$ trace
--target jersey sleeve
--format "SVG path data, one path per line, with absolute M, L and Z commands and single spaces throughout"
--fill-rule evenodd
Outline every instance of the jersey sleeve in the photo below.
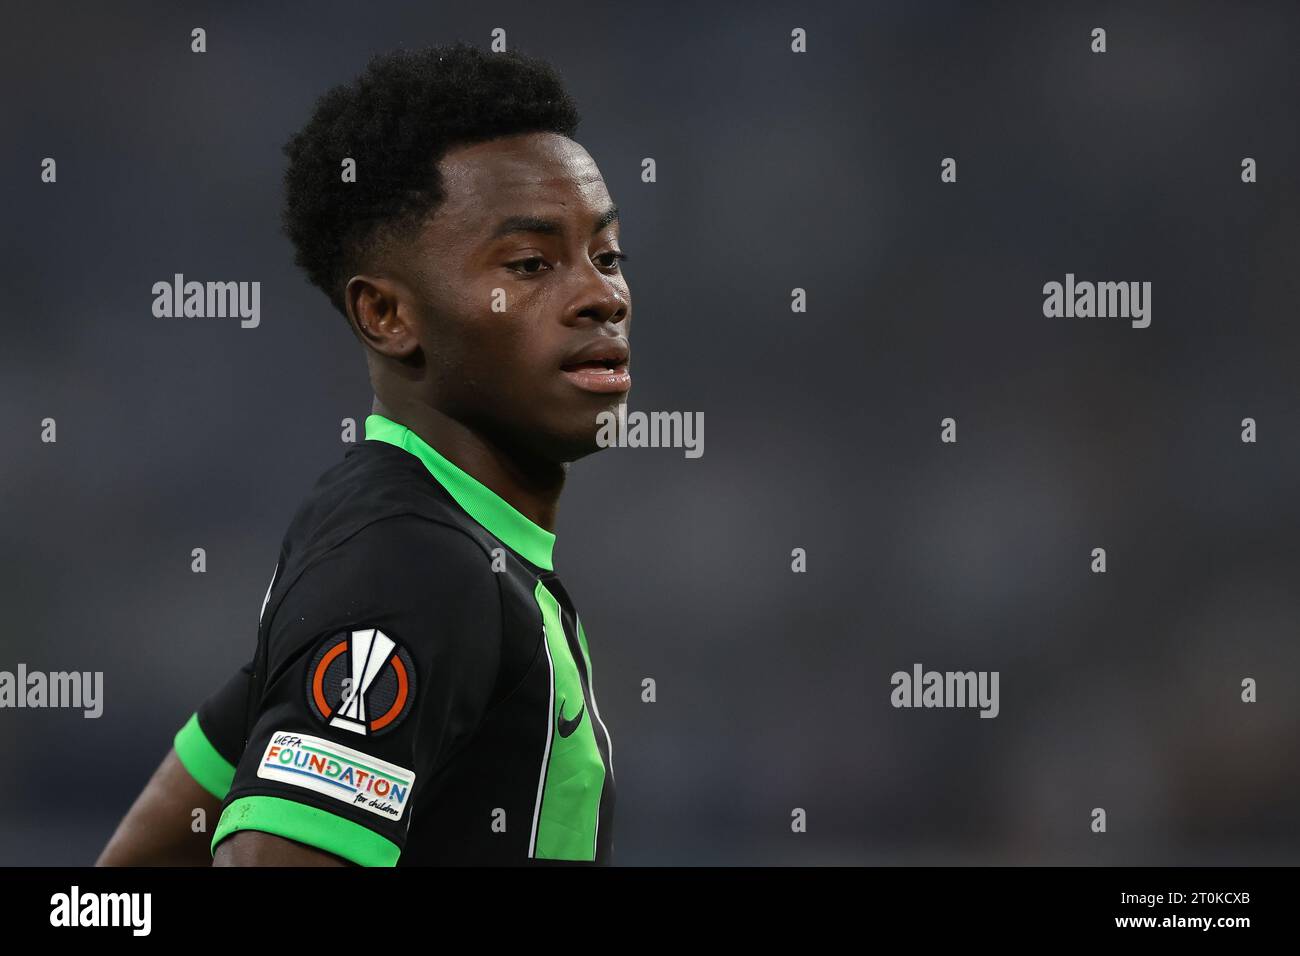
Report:
M 259 700 L 252 702 L 249 735 L 211 844 L 213 852 L 222 840 L 241 829 L 259 830 L 312 846 L 359 865 L 394 866 L 403 850 L 419 796 L 477 728 L 487 710 L 499 669 L 502 623 L 500 584 L 486 551 L 460 530 L 411 514 L 373 522 L 314 561 L 287 590 L 262 632 L 265 678 Z
M 243 753 L 245 725 L 254 665 L 248 662 L 200 705 L 174 737 L 173 748 L 179 760 L 193 779 L 216 798 L 225 799 L 235 773 L 235 766 Z

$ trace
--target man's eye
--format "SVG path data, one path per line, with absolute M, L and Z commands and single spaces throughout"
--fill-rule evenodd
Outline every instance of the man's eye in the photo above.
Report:
M 603 267 L 609 269 L 618 268 L 621 261 L 626 261 L 629 257 L 625 254 L 621 252 L 608 252 L 597 257 L 598 260 L 609 260 L 603 264 Z
M 529 257 L 529 258 L 518 260 L 513 262 L 507 263 L 507 267 L 521 274 L 529 275 L 536 274 L 541 271 L 541 266 L 545 266 L 545 260 L 540 257 Z M 531 264 L 535 264 L 538 268 L 524 268 Z

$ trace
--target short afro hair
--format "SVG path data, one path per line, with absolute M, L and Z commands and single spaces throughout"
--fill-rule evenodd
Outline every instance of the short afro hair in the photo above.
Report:
M 514 52 L 486 53 L 460 41 L 446 46 L 376 55 L 353 82 L 332 88 L 319 99 L 308 122 L 283 148 L 289 160 L 284 179 L 283 227 L 296 249 L 295 261 L 345 316 L 344 293 L 347 281 L 359 271 L 369 250 L 386 239 L 411 235 L 445 197 L 437 163 L 451 147 L 522 133 L 551 132 L 573 138 L 581 118 L 557 71 L 542 60 Z M 356 182 L 342 182 L 342 160 L 349 157 L 356 161 Z

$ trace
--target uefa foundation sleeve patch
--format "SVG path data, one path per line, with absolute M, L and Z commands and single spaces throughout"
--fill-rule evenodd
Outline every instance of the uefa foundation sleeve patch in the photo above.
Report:
M 311 736 L 286 732 L 276 732 L 271 737 L 258 769 L 257 777 L 304 788 L 333 797 L 346 803 L 394 821 L 402 818 L 415 777 L 412 772 L 327 740 Z

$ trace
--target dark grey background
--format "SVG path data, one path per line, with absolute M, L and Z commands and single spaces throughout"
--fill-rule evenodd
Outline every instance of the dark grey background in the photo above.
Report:
M 864 5 L 248 4 L 45 5 L 10 17 L 3 77 L 3 287 L 0 668 L 104 670 L 106 710 L 97 722 L 70 711 L 0 711 L 0 863 L 89 863 L 194 706 L 252 653 L 257 614 L 287 520 L 318 474 L 342 455 L 338 422 L 370 409 L 364 362 L 343 321 L 297 271 L 277 223 L 283 144 L 324 89 L 355 74 L 373 52 L 464 38 L 486 48 L 492 27 L 562 70 L 585 115 L 580 135 L 620 205 L 635 319 L 634 408 L 704 412 L 704 458 L 658 449 L 610 450 L 574 466 L 558 532 L 557 565 L 583 612 L 618 776 L 618 863 L 1296 863 L 1300 855 L 1297 594 L 1300 456 L 1297 200 L 1300 13 L 1290 5 L 1002 5 L 897 3 Z M 912 666 L 1001 671 L 1001 714 L 891 708 L 889 675 Z M 1154 322 L 1043 318 L 1041 286 L 1070 272 L 1083 279 L 1152 281 Z M 198 280 L 260 280 L 263 321 L 153 318 L 151 286 L 178 271 Z M 939 183 L 942 157 L 958 158 L 958 184 Z M 58 185 L 38 181 L 42 157 L 58 159 Z M 208 29 L 208 53 L 189 53 L 191 27 Z M 938 442 L 944 416 L 958 419 L 958 445 Z M 1242 677 L 1259 680 L 1259 703 L 1239 702 Z M 1090 550 L 1108 549 L 1109 573 L 1089 573 Z M 1259 183 L 1240 183 L 1241 157 L 1259 161 Z M 1109 53 L 1089 52 L 1092 27 L 1108 29 Z M 788 52 L 794 26 L 808 29 L 808 54 Z M 808 289 L 809 313 L 790 313 L 791 288 Z M 1107 808 L 1109 833 L 1090 833 L 1090 810 Z M 808 549 L 808 573 L 790 573 L 791 548 Z M 207 548 L 208 573 L 190 573 L 191 548 Z M 1259 421 L 1258 444 L 1239 441 L 1244 416 Z M 807 809 L 808 833 L 790 833 L 791 808 Z M 644 156 L 658 160 L 658 183 L 639 182 Z M 45 416 L 58 420 L 58 444 L 38 440 Z M 644 677 L 658 681 L 658 703 L 640 702 Z

